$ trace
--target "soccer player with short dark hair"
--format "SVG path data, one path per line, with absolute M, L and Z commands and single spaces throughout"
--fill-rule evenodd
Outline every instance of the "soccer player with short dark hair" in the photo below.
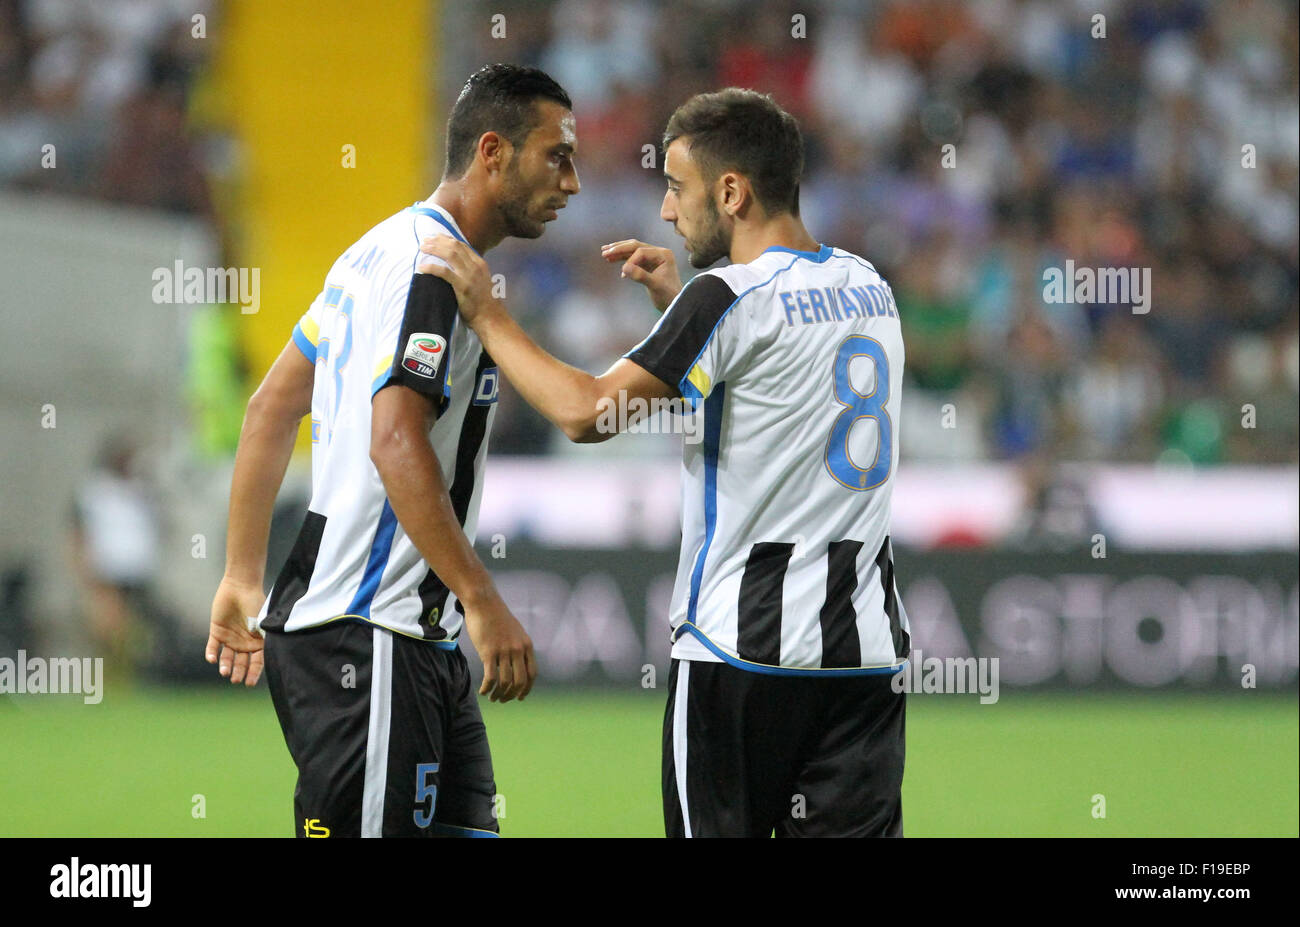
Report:
M 421 269 L 450 282 L 459 296 L 461 312 L 521 395 L 575 441 L 603 441 L 611 402 L 680 399 L 702 410 L 703 443 L 684 443 L 682 545 L 670 616 L 674 646 L 663 742 L 663 790 L 666 831 L 670 835 L 901 835 L 905 695 L 890 688 L 891 678 L 909 654 L 909 625 L 895 586 L 888 530 L 904 355 L 897 310 L 890 288 L 867 260 L 812 239 L 799 218 L 798 194 L 804 151 L 797 122 L 765 95 L 731 88 L 693 97 L 673 114 L 664 137 L 666 192 L 660 215 L 683 236 L 692 266 L 704 268 L 727 256 L 732 264 L 700 274 L 682 288 L 671 251 L 630 240 L 604 246 L 603 256 L 647 288 L 662 317 L 646 339 L 599 377 L 566 366 L 533 344 L 491 294 L 487 265 L 459 243 L 440 238 L 422 247 L 443 263 Z
M 232 478 L 226 570 L 213 604 L 207 658 L 235 683 L 256 684 L 264 663 L 279 720 L 299 774 L 294 803 L 299 836 L 495 835 L 494 780 L 486 734 L 457 637 L 466 628 L 484 663 L 483 693 L 500 702 L 527 696 L 536 676 L 532 642 L 507 608 L 473 549 L 487 441 L 497 400 L 497 367 L 472 330 L 458 323 L 456 295 L 446 281 L 415 272 L 421 239 L 444 236 L 482 254 L 508 237 L 537 238 L 580 186 L 574 164 L 576 135 L 569 97 L 555 81 L 537 69 L 492 64 L 469 77 L 448 119 L 446 171 L 432 196 L 372 227 L 333 264 L 318 295 L 248 405 Z M 300 419 L 311 413 L 313 483 L 309 509 L 295 545 L 268 598 L 263 593 L 263 572 L 271 508 L 292 451 Z

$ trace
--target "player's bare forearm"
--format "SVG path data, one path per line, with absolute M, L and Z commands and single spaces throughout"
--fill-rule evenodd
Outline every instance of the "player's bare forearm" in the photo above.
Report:
M 417 271 L 438 276 L 453 285 L 461 316 L 474 331 L 502 373 L 529 404 L 576 442 L 600 442 L 618 433 L 615 427 L 602 427 L 602 423 L 628 420 L 626 415 L 608 415 L 613 406 L 635 399 L 669 398 L 675 394 L 671 387 L 635 364 L 622 359 L 599 378 L 562 362 L 537 345 L 515 322 L 502 302 L 491 296 L 491 281 L 486 262 L 465 244 L 447 236 L 424 240 L 421 249 L 444 263 L 421 265 Z
M 395 516 L 428 565 L 463 604 L 465 625 L 483 663 L 484 674 L 479 693 L 497 701 L 523 700 L 530 691 L 537 674 L 532 641 L 508 609 L 464 533 L 453 509 L 435 452 L 425 435 L 405 430 L 384 432 L 372 430 L 371 457 L 382 479 Z M 405 387 L 389 387 L 384 393 Z
M 524 400 L 574 441 L 602 441 L 612 437 L 614 432 L 600 433 L 595 427 L 599 416 L 603 395 L 599 378 L 559 360 L 537 345 L 519 326 L 500 302 L 485 308 L 471 325 L 502 373 Z
M 232 478 L 228 523 L 225 573 L 227 577 L 243 584 L 260 587 L 263 582 L 268 538 L 273 507 L 291 457 L 302 417 L 310 411 L 314 367 L 291 342 L 286 347 L 248 403 L 237 450 Z
M 495 590 L 488 573 L 475 553 L 459 523 L 451 503 L 436 454 L 426 438 L 396 433 L 372 443 L 371 457 L 382 480 L 395 516 L 412 542 L 433 571 L 462 602 L 472 605 L 494 595 Z
M 228 522 L 225 575 L 249 585 L 262 585 L 271 516 L 276 496 L 291 457 L 300 420 L 279 420 L 274 415 L 258 412 L 250 405 L 241 433 L 232 480 Z
M 290 341 L 249 401 L 236 454 L 229 509 L 225 574 L 214 596 L 205 653 L 208 663 L 218 663 L 220 673 L 235 684 L 256 685 L 263 668 L 263 638 L 251 629 L 250 621 L 257 615 L 264 597 L 263 581 L 271 512 L 290 459 L 301 419 L 310 411 L 315 365 Z
M 430 568 L 464 605 L 465 625 L 485 666 L 480 692 L 499 702 L 527 696 L 537 675 L 531 639 L 505 605 L 459 523 L 428 434 L 436 413 L 431 399 L 403 385 L 393 385 L 379 391 L 373 400 L 370 456 L 382 480 L 395 516 Z

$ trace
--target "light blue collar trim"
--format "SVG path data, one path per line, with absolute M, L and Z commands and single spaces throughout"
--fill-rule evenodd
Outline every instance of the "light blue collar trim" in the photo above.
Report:
M 832 255 L 833 250 L 829 245 L 821 244 L 818 251 L 805 251 L 778 246 L 772 246 L 766 249 L 763 253 L 775 251 L 788 253 L 803 257 L 818 263 L 822 263 L 829 259 Z
M 435 205 L 430 205 L 425 202 L 417 202 L 407 209 L 413 212 L 430 217 L 446 228 L 451 235 L 469 246 L 469 244 L 451 217 L 442 208 Z M 476 254 L 480 253 L 470 245 Z

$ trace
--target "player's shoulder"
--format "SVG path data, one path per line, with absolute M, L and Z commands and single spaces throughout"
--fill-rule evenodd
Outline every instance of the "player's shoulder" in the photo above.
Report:
M 749 263 L 735 263 L 702 271 L 688 282 L 681 295 L 695 303 L 723 304 L 723 308 L 727 308 L 763 287 L 778 269 L 778 263 L 767 259 L 768 251 Z
M 777 246 L 770 247 L 748 263 L 730 265 L 718 271 L 725 274 L 739 297 L 750 295 L 760 298 L 768 288 L 775 292 L 780 289 L 783 281 L 791 275 L 842 273 L 846 266 L 859 266 L 876 275 L 875 269 L 868 261 L 849 251 L 828 245 L 821 245 L 817 251 L 806 251 Z
M 837 247 L 829 248 L 830 254 L 827 263 L 845 265 L 858 268 L 866 272 L 884 282 L 884 278 L 871 262 L 859 254 Z
M 340 255 L 331 268 L 328 279 L 347 287 L 362 287 L 368 290 L 372 298 L 384 303 L 401 301 L 420 265 L 437 261 L 434 257 L 420 251 L 423 239 L 444 235 L 453 235 L 462 239 L 452 219 L 441 211 L 427 207 L 423 202 L 390 215 L 373 226 Z
M 748 263 L 734 263 L 702 271 L 687 283 L 673 304 L 697 312 L 703 309 L 717 315 L 724 314 L 739 305 L 760 302 L 765 292 L 772 290 L 784 271 L 789 270 L 798 257 L 807 253 L 772 247 Z
M 783 274 L 791 269 L 800 258 L 810 256 L 811 252 L 795 252 L 790 249 L 773 247 L 763 252 L 748 263 L 734 263 L 705 271 L 691 281 L 691 286 L 709 289 L 715 299 L 724 300 L 729 304 L 760 302 L 766 292 L 775 290 Z
M 687 282 L 678 294 L 670 308 L 688 308 L 693 312 L 705 310 L 715 313 L 722 313 L 735 302 L 738 294 L 733 279 L 726 273 L 731 267 L 724 267 L 702 271 Z
M 417 203 L 400 212 L 393 218 L 398 221 L 401 228 L 410 234 L 418 251 L 419 241 L 428 237 L 451 236 L 463 242 L 466 240 L 455 219 L 447 210 L 427 202 Z
M 861 255 L 843 248 L 822 244 L 817 252 L 788 251 L 784 249 L 770 249 L 765 254 L 771 264 L 779 255 L 792 259 L 784 262 L 783 268 L 806 285 L 839 287 L 846 286 L 878 284 L 888 289 L 888 284 L 883 276 L 870 261 Z
M 779 273 L 784 263 L 774 251 L 770 250 L 764 252 L 748 263 L 734 263 L 705 272 L 722 282 L 733 294 L 733 299 L 738 300 L 761 289 L 773 280 L 774 276 Z
M 842 248 L 822 243 L 817 251 L 805 251 L 782 247 L 769 248 L 747 266 L 753 269 L 755 276 L 767 280 L 785 272 L 834 274 L 842 272 L 846 267 L 859 267 L 879 277 L 878 272 L 871 262 L 860 255 Z

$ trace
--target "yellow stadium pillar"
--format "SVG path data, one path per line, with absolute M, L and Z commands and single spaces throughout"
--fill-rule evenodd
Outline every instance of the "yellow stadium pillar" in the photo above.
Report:
M 372 224 L 431 192 L 436 176 L 430 161 L 432 130 L 442 122 L 430 109 L 435 99 L 438 4 L 435 0 L 381 0 L 364 4 L 349 0 L 226 0 L 222 7 L 215 79 L 226 121 L 242 153 L 233 224 L 234 259 L 243 266 L 260 268 L 260 311 L 241 317 L 241 340 L 254 386 L 288 341 L 293 325 L 318 293 L 331 263 Z

